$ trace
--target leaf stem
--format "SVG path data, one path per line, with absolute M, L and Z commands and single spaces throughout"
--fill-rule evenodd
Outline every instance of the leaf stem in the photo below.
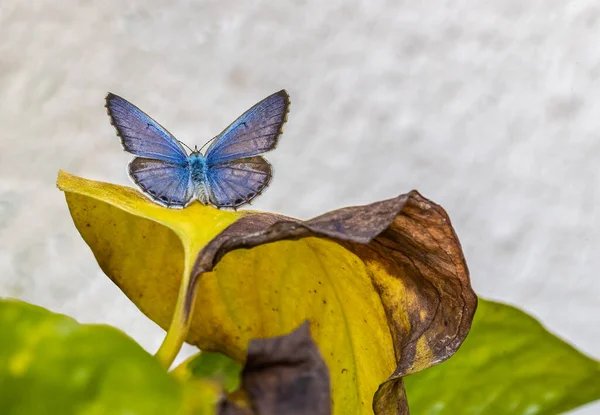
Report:
M 195 255 L 190 255 L 186 252 L 185 258 L 186 258 L 184 269 L 177 300 L 174 311 L 172 320 L 164 340 L 155 356 L 164 368 L 168 370 L 171 366 L 186 339 L 191 323 L 191 316 L 195 299 L 194 287 L 190 286 L 191 271 L 192 265 L 196 259 Z M 192 249 L 188 250 L 197 254 L 200 250 Z

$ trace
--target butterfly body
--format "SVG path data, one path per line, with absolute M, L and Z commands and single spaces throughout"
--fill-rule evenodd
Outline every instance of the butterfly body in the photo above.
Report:
M 199 152 L 193 151 L 188 158 L 188 167 L 190 171 L 190 174 L 195 196 L 202 204 L 208 204 L 210 200 L 208 186 L 208 170 L 206 158 Z
M 147 196 L 157 203 L 166 207 L 183 208 L 196 199 L 205 204 L 211 204 L 219 208 L 224 207 L 236 208 L 251 201 L 269 185 L 272 175 L 271 165 L 260 154 L 275 148 L 289 109 L 289 97 L 286 91 L 282 90 L 262 100 L 247 111 L 215 138 L 204 154 L 194 149 L 189 155 L 178 140 L 163 127 L 138 108 L 121 97 L 109 93 L 106 98 L 107 110 L 125 151 L 132 153 L 136 157 L 129 163 L 128 171 L 131 178 Z

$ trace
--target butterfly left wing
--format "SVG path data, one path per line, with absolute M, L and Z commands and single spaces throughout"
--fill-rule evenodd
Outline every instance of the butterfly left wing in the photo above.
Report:
M 115 127 L 124 149 L 128 152 L 138 156 L 183 165 L 187 165 L 187 153 L 178 141 L 163 127 L 137 107 L 121 97 L 110 93 L 106 97 L 106 108 L 112 123 Z
M 211 203 L 218 207 L 229 207 L 236 208 L 249 202 L 263 191 L 269 185 L 272 175 L 271 165 L 262 157 L 256 156 L 210 166 L 207 173 L 209 196 Z
M 192 200 L 193 194 L 193 187 L 191 181 L 191 174 L 188 167 L 160 160 L 136 157 L 129 163 L 128 170 L 129 174 L 132 179 L 142 190 L 146 194 L 158 204 L 168 207 L 183 208 Z
M 188 164 L 188 157 L 186 152 L 178 141 L 163 127 L 137 107 L 123 98 L 109 92 L 106 98 L 106 108 L 112 123 L 115 127 L 124 149 L 136 156 L 129 164 L 128 169 L 129 175 L 142 191 L 158 204 L 168 207 L 184 207 L 190 202 L 193 196 L 193 187 L 191 183 L 191 175 Z
M 206 153 L 207 162 L 209 166 L 230 162 L 237 159 L 256 156 L 275 148 L 278 139 L 282 132 L 283 125 L 286 121 L 290 103 L 289 96 L 284 89 L 262 100 L 247 111 L 222 132 L 209 147 Z

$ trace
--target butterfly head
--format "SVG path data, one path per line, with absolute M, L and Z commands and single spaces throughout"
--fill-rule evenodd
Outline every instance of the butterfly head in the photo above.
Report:
M 191 153 L 190 151 L 190 156 L 196 156 L 194 157 L 202 156 L 202 154 L 200 150 L 196 144 L 192 150 L 190 147 Z

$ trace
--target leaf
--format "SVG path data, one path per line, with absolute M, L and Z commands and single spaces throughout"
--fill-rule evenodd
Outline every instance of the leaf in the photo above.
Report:
M 141 311 L 162 327 L 166 329 L 172 321 L 179 322 L 179 316 L 173 316 L 174 305 L 178 296 L 186 294 L 186 280 L 190 273 L 193 262 L 200 249 L 219 233 L 244 214 L 227 211 L 222 211 L 196 203 L 183 210 L 167 209 L 151 202 L 139 192 L 131 188 L 86 180 L 60 171 L 57 186 L 63 190 L 75 225 L 92 250 L 103 272 L 112 279 Z M 174 357 L 172 343 L 179 344 L 182 339 L 174 338 L 164 345 L 159 352 L 173 355 L 159 358 L 172 361 Z
M 213 352 L 203 351 L 192 357 L 175 369 L 172 373 L 182 379 L 189 379 L 194 377 L 214 380 L 222 385 L 227 392 L 234 392 L 239 386 L 241 373 L 243 368 L 240 363 L 218 352 Z
M 371 414 L 373 404 L 379 413 L 407 413 L 401 377 L 446 360 L 457 349 L 468 332 L 477 301 L 470 285 L 467 269 L 458 240 L 443 209 L 415 192 L 365 206 L 340 209 L 305 222 L 269 213 L 222 211 L 195 203 L 180 211 L 168 210 L 152 203 L 132 189 L 78 178 L 61 172 L 57 184 L 65 193 L 75 225 L 94 253 L 102 269 L 145 314 L 164 328 L 171 327 L 158 356 L 169 365 L 183 339 L 205 350 L 222 352 L 239 361 L 244 361 L 249 339 L 273 337 L 288 333 L 307 318 L 311 323 L 311 332 L 330 370 L 334 414 Z M 383 383 L 374 403 L 373 396 Z
M 320 353 L 316 344 L 310 336 L 309 325 L 306 321 L 298 329 L 287 335 L 279 337 L 264 339 L 254 339 L 250 342 L 245 366 L 242 372 L 242 388 L 258 414 L 263 415 L 331 415 L 331 404 L 329 374 L 327 367 Z M 236 413 L 233 409 L 228 407 L 223 413 Z
M 166 372 L 158 362 L 131 339 L 112 327 L 100 325 L 81 325 L 71 318 L 50 312 L 40 307 L 13 300 L 0 300 L 0 413 L 5 415 L 68 414 L 100 415 L 107 414 L 145 415 L 150 414 L 213 414 L 221 389 L 208 382 L 197 381 L 188 387 L 180 383 Z
M 411 409 L 414 413 L 427 415 L 442 414 L 455 414 L 536 415 L 559 414 L 600 398 L 600 363 L 582 354 L 574 348 L 549 332 L 533 318 L 514 307 L 481 299 L 470 334 L 458 352 L 445 363 L 404 379 Z

